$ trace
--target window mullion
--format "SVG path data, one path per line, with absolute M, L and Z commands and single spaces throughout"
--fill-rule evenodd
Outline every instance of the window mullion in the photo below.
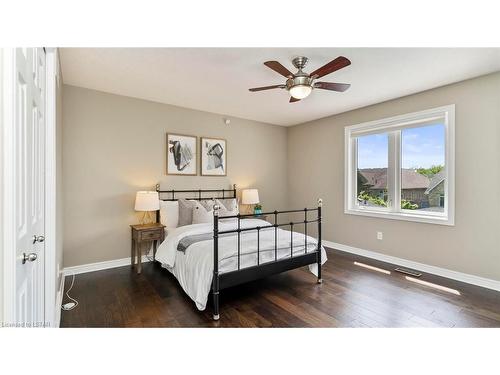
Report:
M 351 156 L 351 164 L 352 162 L 351 170 L 352 174 L 351 175 L 351 190 L 350 197 L 351 201 L 350 203 L 352 208 L 356 207 L 357 197 L 357 167 L 358 151 L 357 138 L 352 138 L 350 147 L 352 151 Z
M 389 210 L 392 212 L 401 212 L 401 156 L 401 134 L 400 130 L 389 132 L 389 148 L 388 153 L 389 157 L 388 164 L 388 176 L 387 181 L 388 195 L 390 204 Z
M 395 191 L 394 208 L 395 212 L 401 212 L 401 195 L 402 197 L 401 190 L 402 189 L 401 182 L 402 173 L 401 148 L 401 130 L 397 130 L 394 135 L 395 139 L 394 155 L 395 163 L 395 168 L 394 191 Z

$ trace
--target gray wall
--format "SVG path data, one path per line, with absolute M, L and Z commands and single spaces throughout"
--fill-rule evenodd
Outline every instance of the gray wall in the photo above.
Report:
M 130 257 L 130 224 L 137 223 L 138 217 L 133 209 L 136 190 L 150 189 L 160 180 L 164 188 L 226 188 L 235 182 L 239 188 L 252 187 L 258 188 L 261 200 L 265 208 L 284 209 L 287 203 L 287 128 L 232 117 L 230 126 L 223 124 L 223 115 L 208 113 L 65 85 L 63 105 L 64 130 L 63 134 L 64 224 L 64 266 L 71 266 Z M 166 176 L 166 132 L 226 138 L 228 150 L 228 177 Z
M 440 267 L 493 279 L 500 280 L 500 201 L 498 194 L 500 179 L 500 72 L 337 115 L 288 128 L 288 181 L 289 203 L 300 206 L 313 204 L 319 195 L 324 199 L 324 239 L 339 243 Z M 456 214 L 455 227 L 356 216 L 344 214 L 344 127 L 363 122 L 422 110 L 456 103 Z M 376 231 L 384 231 L 384 239 L 380 241 L 376 239 Z
M 149 188 L 159 181 L 168 188 L 207 187 L 225 187 L 234 182 L 240 187 L 258 187 L 265 208 L 274 208 L 315 206 L 318 196 L 324 199 L 324 239 L 331 241 L 488 278 L 500 280 L 500 239 L 499 222 L 500 202 L 492 188 L 500 185 L 500 72 L 289 128 L 233 118 L 230 127 L 222 123 L 223 116 L 64 85 L 63 107 L 64 127 L 63 137 L 64 223 L 64 266 L 70 266 L 129 257 L 129 224 L 137 222 L 138 217 L 133 210 L 135 191 Z M 344 126 L 426 109 L 456 103 L 456 223 L 455 227 L 344 215 Z M 224 137 L 228 140 L 228 177 L 182 177 L 165 175 L 165 132 Z M 376 240 L 376 231 L 384 231 L 384 241 Z

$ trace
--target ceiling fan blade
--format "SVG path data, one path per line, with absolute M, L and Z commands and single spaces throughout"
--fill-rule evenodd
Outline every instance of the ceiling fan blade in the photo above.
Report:
M 334 91 L 343 92 L 347 90 L 350 86 L 350 84 L 339 83 L 321 82 L 318 82 L 314 83 L 314 88 L 316 88 Z
M 301 100 L 302 99 L 298 99 L 291 96 L 289 102 L 291 103 L 296 102 Z
M 253 92 L 267 90 L 271 89 L 280 88 L 282 89 L 286 87 L 287 86 L 280 84 L 282 85 L 276 85 L 261 87 L 254 88 L 250 88 L 249 91 Z
M 263 63 L 265 65 L 271 69 L 284 76 L 285 77 L 293 77 L 293 75 L 290 71 L 277 61 L 268 61 Z
M 319 78 L 329 74 L 345 67 L 351 64 L 350 60 L 345 57 L 341 56 L 340 56 L 335 59 L 321 67 L 316 70 L 310 74 L 310 78 L 311 77 L 315 76 L 315 78 Z

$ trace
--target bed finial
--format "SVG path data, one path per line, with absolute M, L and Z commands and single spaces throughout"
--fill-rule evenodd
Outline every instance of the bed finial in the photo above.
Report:
M 322 207 L 323 201 L 320 197 L 317 201 L 318 205 L 318 207 Z
M 213 207 L 213 215 L 218 217 L 219 216 L 219 212 L 220 206 L 217 204 L 216 203 Z

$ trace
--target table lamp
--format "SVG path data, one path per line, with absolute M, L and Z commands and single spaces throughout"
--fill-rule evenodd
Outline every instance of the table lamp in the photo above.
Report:
M 138 191 L 136 195 L 135 206 L 135 211 L 145 212 L 144 213 L 140 224 L 152 223 L 156 221 L 150 217 L 150 211 L 156 211 L 160 209 L 159 204 L 159 197 L 158 192 L 154 191 Z M 147 223 L 147 218 L 149 220 Z
M 259 202 L 259 197 L 258 190 L 256 189 L 244 189 L 242 192 L 242 204 L 248 205 L 258 205 L 260 201 Z M 256 214 L 261 213 L 261 209 L 260 204 L 258 207 L 254 206 L 254 213 Z

